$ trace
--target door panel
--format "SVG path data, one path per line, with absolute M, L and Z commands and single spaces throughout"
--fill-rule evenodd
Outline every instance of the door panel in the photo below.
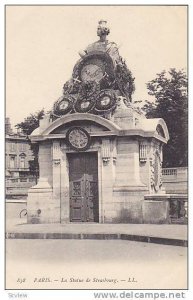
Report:
M 80 180 L 78 181 L 71 181 L 70 184 L 70 204 L 71 209 L 70 210 L 70 219 L 76 221 L 82 220 L 83 216 L 82 215 L 82 181 Z
M 99 222 L 98 195 L 98 162 L 96 153 L 77 153 L 68 155 L 69 161 L 69 169 L 70 191 L 70 221 L 75 222 Z

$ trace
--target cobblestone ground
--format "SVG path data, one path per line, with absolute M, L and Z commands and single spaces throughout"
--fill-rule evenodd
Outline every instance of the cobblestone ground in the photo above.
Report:
M 15 239 L 6 241 L 6 287 L 9 289 L 25 289 L 29 288 L 38 289 L 107 289 L 180 289 L 187 288 L 187 248 L 183 247 L 149 244 L 144 243 L 114 240 L 103 241 L 89 240 L 19 240 Z

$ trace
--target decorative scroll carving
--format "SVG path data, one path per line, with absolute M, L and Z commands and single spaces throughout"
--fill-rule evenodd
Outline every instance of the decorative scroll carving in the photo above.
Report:
M 103 139 L 102 142 L 102 159 L 104 164 L 107 165 L 110 160 L 111 154 L 110 144 L 110 140 L 108 139 Z

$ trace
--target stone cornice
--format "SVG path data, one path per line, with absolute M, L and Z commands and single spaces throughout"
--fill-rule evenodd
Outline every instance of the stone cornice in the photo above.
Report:
M 156 132 L 152 131 L 147 131 L 140 129 L 129 129 L 127 130 L 107 131 L 103 131 L 91 132 L 90 135 L 92 137 L 96 137 L 117 136 L 122 137 L 126 136 L 131 137 L 139 136 L 142 137 L 154 138 L 164 143 L 166 143 L 167 142 L 165 138 L 157 134 Z M 34 142 L 49 140 L 58 139 L 65 139 L 67 135 L 63 134 L 39 134 L 41 135 L 36 135 L 30 136 L 31 141 Z

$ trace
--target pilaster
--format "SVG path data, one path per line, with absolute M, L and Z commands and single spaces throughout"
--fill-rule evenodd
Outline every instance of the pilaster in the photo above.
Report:
M 115 179 L 115 173 L 116 155 L 117 151 L 116 150 L 116 142 L 115 140 L 111 140 L 108 138 L 103 138 L 102 141 L 102 150 L 101 148 L 102 155 L 101 160 L 102 158 L 102 193 L 103 211 L 104 221 L 110 217 L 112 217 L 112 212 L 113 192 L 113 186 Z
M 68 223 L 70 220 L 69 215 L 70 217 L 70 208 L 69 189 L 69 165 L 68 158 L 66 152 L 66 146 L 63 141 L 61 145 L 62 156 L 61 165 L 61 222 L 64 223 Z

